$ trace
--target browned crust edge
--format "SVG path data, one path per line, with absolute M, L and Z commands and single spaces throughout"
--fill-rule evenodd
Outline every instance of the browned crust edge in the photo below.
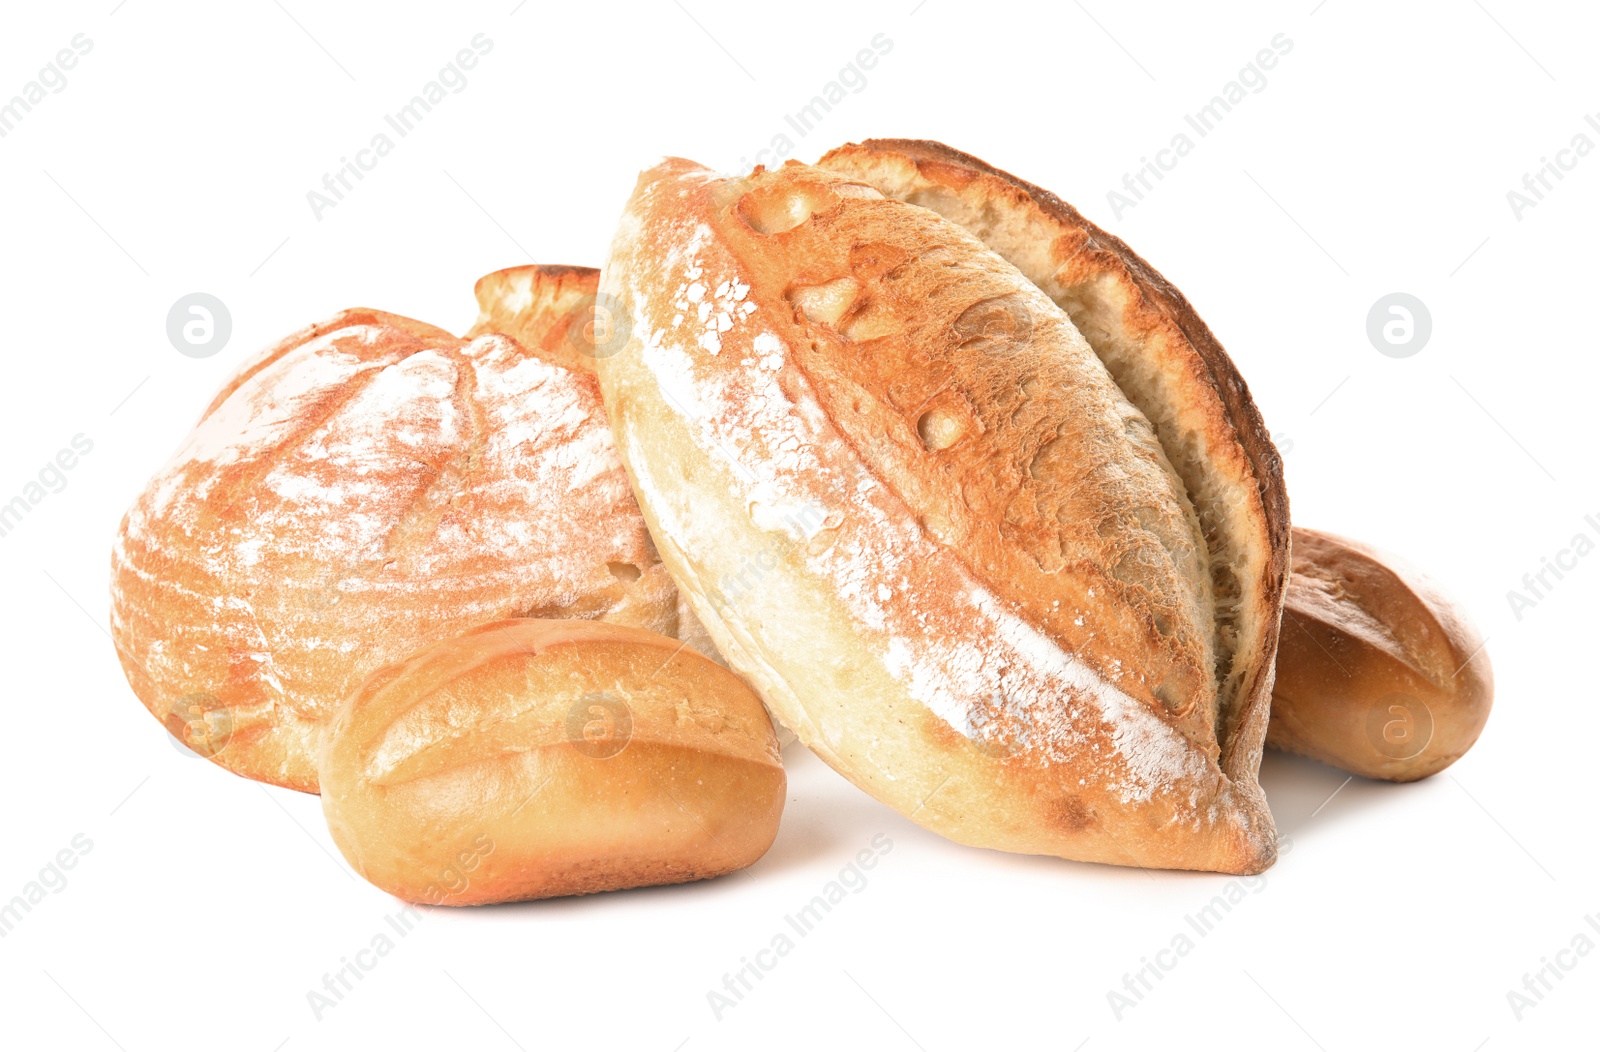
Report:
M 1416 675 L 1433 686 L 1442 709 L 1434 719 L 1457 726 L 1464 724 L 1457 713 L 1482 709 L 1469 733 L 1456 733 L 1453 748 L 1396 762 L 1350 763 L 1339 755 L 1338 742 L 1323 742 L 1297 725 L 1297 710 L 1306 704 L 1283 708 L 1269 728 L 1267 748 L 1302 757 L 1375 780 L 1403 783 L 1429 778 L 1453 765 L 1477 743 L 1494 711 L 1494 674 L 1486 639 L 1463 606 L 1443 590 L 1435 579 L 1403 557 L 1348 536 L 1298 526 L 1294 527 L 1296 562 L 1335 570 L 1354 558 L 1369 563 L 1382 583 L 1377 586 L 1405 596 L 1430 618 L 1443 645 L 1445 665 L 1434 668 L 1406 661 Z M 1364 589 L 1362 595 L 1347 597 L 1358 608 L 1372 589 Z M 1441 667 L 1456 667 L 1448 678 L 1440 674 Z M 1286 601 L 1284 620 L 1291 618 L 1292 603 Z M 1393 620 L 1379 622 L 1392 628 Z M 1281 731 L 1274 737 L 1273 726 Z
M 523 264 L 498 269 L 484 274 L 474 284 L 474 295 L 479 294 L 485 283 L 509 274 L 527 269 L 557 279 L 571 274 L 583 278 L 592 276 L 597 282 L 599 275 L 599 269 L 585 266 L 562 264 Z
M 198 421 L 208 417 L 239 388 L 252 381 L 256 375 L 290 352 L 329 333 L 346 327 L 380 325 L 407 333 L 417 339 L 439 339 L 455 341 L 455 337 L 446 330 L 409 317 L 371 308 L 357 307 L 342 310 L 328 318 L 303 327 L 281 339 L 245 363 L 229 376 L 208 404 Z
M 1173 322 L 1198 353 L 1240 447 L 1249 462 L 1266 517 L 1271 554 L 1266 583 L 1279 616 L 1270 619 L 1261 666 L 1252 671 L 1253 680 L 1222 748 L 1221 767 L 1231 780 L 1255 772 L 1250 752 L 1259 753 L 1270 709 L 1273 672 L 1282 609 L 1290 563 L 1291 523 L 1281 458 L 1243 377 L 1214 334 L 1182 293 L 1121 239 L 1103 229 L 1055 194 L 976 157 L 932 140 L 883 138 L 838 147 L 898 152 L 916 163 L 960 167 L 1002 179 L 1028 194 L 1042 210 L 1067 224 L 1083 228 L 1094 242 L 1119 258 L 1142 293 Z M 1254 736 L 1257 748 L 1241 751 L 1237 746 Z

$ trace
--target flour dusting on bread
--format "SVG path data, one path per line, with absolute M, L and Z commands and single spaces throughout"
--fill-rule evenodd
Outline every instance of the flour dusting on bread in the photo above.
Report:
M 916 821 L 963 843 L 1110 862 L 1254 873 L 1272 861 L 1271 818 L 1244 799 L 1218 768 L 1211 653 L 1212 608 L 1200 527 L 1152 432 L 1057 305 L 973 237 L 932 214 L 803 166 L 726 181 L 681 160 L 644 174 L 618 230 L 600 287 L 632 316 L 632 339 L 596 365 L 617 442 L 664 561 L 720 651 L 806 744 L 852 781 Z
M 1019 760 L 1034 764 L 1061 763 L 1093 748 L 1086 726 L 1109 727 L 1119 763 L 1106 756 L 1101 772 L 1131 803 L 1205 771 L 1205 758 L 1185 737 L 1012 613 L 976 582 L 962 581 L 969 612 L 962 622 L 976 635 L 953 646 L 927 643 L 933 628 L 925 612 L 950 578 L 940 546 L 924 532 L 896 522 L 881 486 L 864 473 L 854 487 L 825 482 L 840 465 L 821 463 L 816 454 L 825 422 L 803 376 L 785 368 L 789 349 L 776 334 L 762 329 L 747 338 L 754 353 L 739 359 L 739 368 L 697 369 L 695 354 L 706 352 L 701 317 L 676 312 L 671 319 L 656 318 L 646 304 L 639 319 L 649 332 L 640 349 L 641 359 L 707 454 L 734 461 L 732 472 L 755 527 L 802 542 L 830 517 L 830 543 L 804 560 L 812 571 L 827 578 L 861 624 L 888 634 L 884 664 L 932 712 L 966 738 L 996 746 L 1006 741 Z M 667 528 L 689 550 L 715 544 L 718 524 L 686 509 Z M 745 286 L 737 273 L 710 272 L 698 255 L 687 254 L 683 287 L 693 290 L 709 280 L 728 290 Z M 704 225 L 687 246 L 689 254 L 708 239 Z M 826 501 L 815 501 L 819 482 L 829 489 Z M 665 512 L 667 503 L 655 494 L 647 502 Z M 940 578 L 927 572 L 936 565 L 945 571 Z M 840 514 L 825 515 L 818 503 Z
M 215 759 L 244 773 L 300 788 L 314 788 L 315 728 L 367 672 L 451 631 L 518 614 L 608 618 L 674 631 L 676 597 L 668 587 L 646 596 L 659 575 L 658 561 L 606 426 L 595 377 L 542 360 L 508 337 L 488 333 L 469 340 L 377 312 L 348 312 L 247 366 L 129 511 L 114 549 L 112 629 L 131 679 L 147 706 L 163 720 L 187 696 L 227 714 L 233 738 Z

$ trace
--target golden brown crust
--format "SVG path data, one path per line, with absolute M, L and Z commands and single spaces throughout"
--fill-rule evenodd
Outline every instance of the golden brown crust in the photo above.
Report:
M 136 500 L 123 522 L 113 554 L 112 631 L 129 682 L 146 706 L 178 736 L 237 774 L 315 792 L 314 735 L 334 705 L 373 668 L 399 659 L 430 640 L 488 620 L 519 614 L 621 619 L 670 633 L 676 630 L 676 598 L 634 504 L 605 424 L 595 378 L 546 363 L 503 335 L 460 340 L 432 326 L 376 311 L 352 310 L 296 334 L 260 356 L 224 387 L 180 452 Z
M 941 143 L 925 140 L 877 139 L 833 149 L 818 165 L 855 176 L 886 193 L 935 210 L 971 229 L 1067 310 L 1130 399 L 1149 417 L 1187 487 L 1210 543 L 1218 616 L 1218 727 L 1223 769 L 1233 778 L 1254 782 L 1269 711 L 1273 665 L 1289 554 L 1289 512 L 1279 455 L 1241 376 L 1213 334 L 1181 293 L 1120 239 L 1098 227 L 1052 193 Z
M 1408 782 L 1439 772 L 1464 754 L 1478 738 L 1493 706 L 1493 675 L 1483 640 L 1463 611 L 1424 576 L 1369 546 L 1333 535 L 1296 527 L 1294 534 L 1294 563 L 1286 600 L 1268 744 L 1371 778 Z
M 380 888 L 409 901 L 439 905 L 475 905 L 706 879 L 743 868 L 760 858 L 774 841 L 787 785 L 771 724 L 758 698 L 736 676 L 675 640 L 639 629 L 589 622 L 514 619 L 477 627 L 372 674 L 332 718 L 320 764 L 323 805 L 335 843 L 361 875 Z
M 861 787 L 930 828 L 966 844 L 1124 864 L 1255 873 L 1273 860 L 1273 828 L 1253 776 L 1232 780 L 1218 768 L 1210 677 L 1169 706 L 1145 668 L 1194 666 L 1210 639 L 1204 568 L 1186 549 L 1202 547 L 1179 482 L 1138 410 L 1128 403 L 1071 323 L 1043 293 L 959 227 L 824 171 L 797 166 L 733 181 L 675 159 L 642 176 L 603 272 L 602 289 L 635 319 L 631 340 L 597 365 L 617 442 L 664 560 L 720 649 L 802 741 Z M 1118 575 L 1106 564 L 1107 540 L 1141 554 Z M 1039 464 L 1042 447 L 1062 437 L 1071 456 Z M 998 300 L 1008 308 L 976 318 L 971 309 Z M 1053 542 L 1059 566 L 1040 563 Z M 924 419 L 942 405 L 950 419 Z
M 752 289 L 745 301 L 770 312 L 769 329 L 794 351 L 795 386 L 807 386 L 866 469 L 905 505 L 906 512 L 959 558 L 971 577 L 1145 704 L 1165 708 L 1197 740 L 1206 740 L 1214 712 L 1209 623 L 1199 527 L 1146 422 L 1095 364 L 1091 350 L 1065 317 L 1041 297 L 1019 294 L 1013 269 L 997 258 L 949 243 L 950 225 L 921 210 L 883 207 L 883 199 L 836 196 L 849 185 L 811 180 L 796 165 L 759 180 L 743 204 L 763 195 L 811 194 L 814 215 L 786 231 L 764 234 L 740 221 L 717 227 Z M 807 292 L 830 287 L 838 317 L 808 317 Z M 1082 613 L 1108 603 L 1141 616 L 1087 623 Z
M 480 312 L 466 339 L 487 333 L 503 333 L 545 360 L 585 373 L 592 373 L 594 355 L 592 317 L 600 273 L 594 268 L 546 264 L 520 266 L 492 272 L 477 280 L 474 289 Z
M 396 333 L 398 339 L 411 338 L 417 346 L 427 346 L 430 342 L 452 339 L 447 331 L 418 320 L 387 312 L 365 308 L 352 308 L 341 311 L 330 318 L 305 326 L 262 351 L 243 365 L 224 383 L 201 416 L 202 421 L 231 397 L 237 389 L 254 381 L 256 377 L 286 356 L 339 330 L 367 327 Z

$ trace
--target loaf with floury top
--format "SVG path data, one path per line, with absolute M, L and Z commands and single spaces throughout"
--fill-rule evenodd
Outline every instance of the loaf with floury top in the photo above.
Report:
M 595 362 L 619 450 L 663 560 L 724 657 L 813 751 L 862 788 L 926 827 L 965 844 L 1107 863 L 1253 873 L 1275 858 L 1275 830 L 1256 776 L 1266 727 L 1288 550 L 1287 507 L 1277 457 L 1242 381 L 1197 317 L 1177 330 L 1123 330 L 1119 300 L 1176 294 L 1155 275 L 1102 253 L 1071 284 L 1098 294 L 1084 322 L 1109 330 L 1100 355 L 1046 281 L 1074 264 L 1045 255 L 1031 274 L 1003 258 L 1008 243 L 1035 243 L 1052 203 L 999 173 L 963 200 L 961 184 L 903 202 L 871 157 L 852 170 L 835 154 L 825 168 L 797 165 L 728 180 L 686 160 L 669 160 L 642 175 L 603 268 L 600 296 L 630 320 L 625 345 Z M 763 569 L 755 587 L 728 588 L 754 561 Z M 1118 358 L 1122 340 L 1165 343 Z
M 258 780 L 315 792 L 320 729 L 335 708 L 369 673 L 472 626 L 507 617 L 588 618 L 674 635 L 693 626 L 679 618 L 677 593 L 655 553 L 614 449 L 592 373 L 568 366 L 583 355 L 563 342 L 587 331 L 598 276 L 594 270 L 549 266 L 487 277 L 478 287 L 485 321 L 465 340 L 428 324 L 377 311 L 352 309 L 293 335 L 243 367 L 221 390 L 171 462 L 145 488 L 124 518 L 113 550 L 111 630 L 127 679 L 145 706 L 185 744 L 223 767 Z M 519 308 L 517 340 L 487 328 L 510 294 Z

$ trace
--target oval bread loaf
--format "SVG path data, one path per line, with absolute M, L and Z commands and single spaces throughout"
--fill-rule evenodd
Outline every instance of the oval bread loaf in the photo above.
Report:
M 1222 767 L 1232 777 L 1255 777 L 1268 710 L 1288 556 L 1289 516 L 1281 460 L 1241 375 L 1214 334 L 1178 289 L 1120 239 L 1097 226 L 1057 195 L 941 143 L 926 140 L 876 139 L 833 149 L 817 165 L 865 183 L 892 198 L 931 210 L 964 228 L 1013 265 L 1067 314 L 1128 400 L 1146 416 L 1193 506 L 1207 549 L 1207 568 L 1215 604 L 1213 649 L 1218 687 L 1217 738 L 1226 743 Z
M 911 140 L 872 140 L 835 149 L 818 164 L 859 179 L 888 195 L 933 210 L 963 226 L 1011 262 L 1067 312 L 1132 402 L 1148 416 L 1192 495 L 1210 547 L 1219 614 L 1219 672 L 1231 662 L 1237 677 L 1254 666 L 1251 656 L 1279 643 L 1268 743 L 1375 777 L 1417 778 L 1449 764 L 1474 740 L 1487 714 L 1492 685 L 1486 655 L 1442 686 L 1425 687 L 1409 674 L 1371 671 L 1394 661 L 1423 675 L 1444 660 L 1462 661 L 1482 644 L 1467 622 L 1432 586 L 1365 547 L 1309 531 L 1297 531 L 1282 628 L 1272 604 L 1284 584 L 1256 554 L 1279 550 L 1288 519 L 1277 456 L 1234 365 L 1186 299 L 1122 240 L 1099 228 L 1054 195 L 940 143 Z M 1225 711 L 1260 714 L 1270 676 L 1240 683 Z M 1239 513 L 1257 500 L 1274 513 L 1259 517 Z M 1234 439 L 1214 421 L 1234 421 Z M 1209 378 L 1204 384 L 1185 383 L 1184 376 Z
M 1293 568 L 1286 599 L 1268 744 L 1371 778 L 1403 782 L 1424 778 L 1449 766 L 1473 745 L 1488 719 L 1493 699 L 1493 673 L 1483 639 L 1463 612 L 1428 579 L 1400 561 L 1357 541 L 1297 527 L 1293 533 Z
M 726 180 L 684 160 L 669 160 L 641 177 L 603 272 L 601 289 L 632 319 L 627 345 L 596 363 L 620 451 L 664 560 L 727 660 L 811 749 L 857 784 L 925 826 L 967 844 L 1113 863 L 1254 873 L 1273 861 L 1275 832 L 1255 775 L 1264 728 L 1288 531 L 1279 525 L 1281 482 L 1249 475 L 1276 465 L 1244 457 L 1222 471 L 1241 481 L 1227 574 L 1218 569 L 1191 490 L 1155 428 L 1057 305 L 1013 266 L 959 226 L 847 176 L 799 165 Z M 1214 402 L 1205 424 L 1216 439 L 1270 451 L 1264 432 L 1248 435 Z M 1250 617 L 1237 616 L 1238 592 L 1218 596 L 1216 580 L 1246 572 Z M 1178 385 L 1211 385 L 1210 378 L 1180 372 Z
M 582 621 L 508 620 L 475 628 L 372 674 L 331 720 L 320 768 L 323 806 L 333 838 L 353 867 L 375 886 L 409 901 L 439 905 L 484 904 L 697 880 L 742 869 L 761 857 L 774 840 L 787 786 L 772 726 L 758 698 L 735 675 L 677 641 L 639 629 Z

